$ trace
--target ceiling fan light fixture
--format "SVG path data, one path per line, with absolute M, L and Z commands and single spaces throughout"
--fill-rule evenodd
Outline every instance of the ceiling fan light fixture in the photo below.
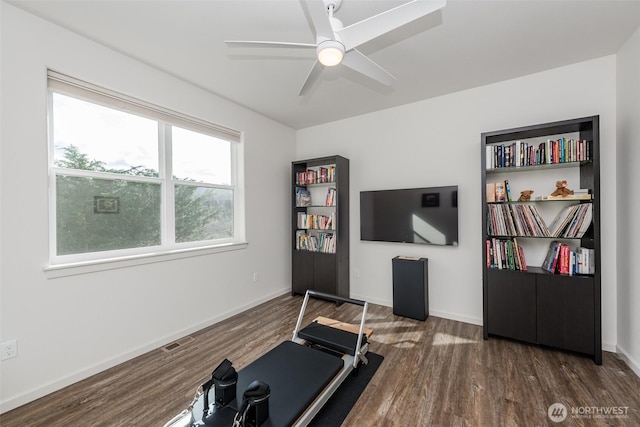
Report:
M 317 56 L 318 60 L 322 65 L 327 66 L 335 66 L 341 63 L 344 56 L 345 50 L 344 45 L 338 41 L 332 40 L 327 40 L 320 43 L 317 48 Z

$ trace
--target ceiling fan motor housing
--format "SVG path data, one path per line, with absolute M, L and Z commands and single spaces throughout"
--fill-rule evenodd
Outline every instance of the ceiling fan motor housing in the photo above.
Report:
M 342 0 L 323 0 L 323 3 L 325 7 L 325 9 L 329 10 L 332 6 L 333 8 L 333 12 L 336 12 L 340 7 L 342 3 Z

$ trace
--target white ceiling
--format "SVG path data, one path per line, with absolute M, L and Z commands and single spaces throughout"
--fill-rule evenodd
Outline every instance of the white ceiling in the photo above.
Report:
M 282 49 L 229 48 L 223 40 L 265 40 L 316 43 L 304 4 L 298 0 L 6 0 L 11 4 L 51 21 L 296 129 L 303 128 L 412 102 L 615 53 L 640 25 L 640 0 L 615 1 L 557 0 L 449 0 L 443 9 L 361 46 L 360 50 L 399 79 L 389 88 L 340 66 L 326 70 L 308 95 L 300 98 L 298 93 L 314 61 L 313 52 Z M 345 0 L 336 16 L 348 25 L 401 4 L 407 0 Z

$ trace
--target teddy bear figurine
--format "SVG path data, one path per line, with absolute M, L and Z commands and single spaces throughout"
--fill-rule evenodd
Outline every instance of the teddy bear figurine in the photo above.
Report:
M 522 192 L 521 190 L 521 194 L 517 201 L 530 201 L 531 199 L 531 195 L 535 192 L 532 190 L 523 190 Z
M 556 181 L 556 187 L 555 191 L 550 195 L 553 196 L 560 196 L 564 197 L 575 193 L 571 190 L 567 188 L 567 183 L 566 179 L 561 181 Z

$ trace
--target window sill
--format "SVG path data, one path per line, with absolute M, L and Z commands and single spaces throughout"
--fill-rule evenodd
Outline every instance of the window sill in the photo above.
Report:
M 46 266 L 44 270 L 47 279 L 51 279 L 123 268 L 193 257 L 244 249 L 249 245 L 244 241 L 243 243 L 231 243 L 222 245 L 174 250 L 149 254 L 136 255 L 107 259 L 95 260 L 73 263 Z

